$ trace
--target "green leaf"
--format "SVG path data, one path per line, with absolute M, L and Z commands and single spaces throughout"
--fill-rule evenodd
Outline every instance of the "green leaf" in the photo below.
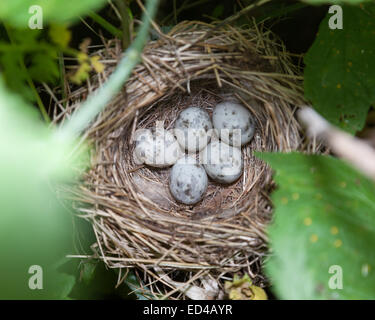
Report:
M 125 282 L 130 289 L 134 291 L 135 296 L 136 294 L 137 300 L 150 300 L 154 299 L 153 296 L 152 292 L 147 288 L 142 288 L 141 285 L 138 280 L 133 271 L 129 271 L 129 272 L 125 280 Z
M 20 64 L 20 60 L 23 59 L 23 52 L 6 52 L 2 54 L 0 53 L 0 65 L 2 72 L 4 78 L 9 89 L 22 95 L 26 100 L 31 101 L 36 101 L 32 90 L 28 85 L 27 80 L 27 73 L 21 68 Z
M 264 153 L 258 156 L 266 161 L 277 171 L 274 176 L 278 189 L 271 195 L 275 207 L 274 220 L 268 229 L 273 254 L 266 264 L 266 270 L 274 285 L 277 296 L 283 299 L 375 299 L 375 257 L 374 253 L 375 239 L 375 202 L 374 183 L 361 175 L 343 162 L 333 157 L 313 155 L 305 155 L 297 153 L 283 154 Z M 330 281 L 336 282 L 338 273 L 329 273 L 330 268 L 336 268 L 340 267 L 343 273 L 342 290 L 328 285 Z
M 59 77 L 59 72 L 57 56 L 56 57 L 55 52 L 38 52 L 31 56 L 30 60 L 30 67 L 27 69 L 32 79 L 36 81 L 41 82 L 54 83 Z
M 58 44 L 61 48 L 65 48 L 69 46 L 68 45 L 71 39 L 71 32 L 68 28 L 66 24 L 52 24 L 49 30 L 49 35 L 54 43 Z
M 64 273 L 59 273 L 57 278 L 55 278 L 57 287 L 61 290 L 52 292 L 55 294 L 55 299 L 69 299 L 68 297 L 74 286 L 76 281 L 75 277 L 73 275 L 69 275 Z
M 94 275 L 97 265 L 99 264 L 96 262 L 83 262 L 81 273 L 81 278 L 83 282 L 88 286 L 94 277 Z
M 108 269 L 102 261 L 96 260 L 91 261 L 81 261 L 80 267 L 82 267 L 80 271 L 82 281 L 77 281 L 75 286 L 69 296 L 71 299 L 93 299 L 97 300 L 110 299 L 135 299 L 134 295 L 130 294 L 130 288 L 124 283 L 117 285 L 118 277 L 118 270 Z M 83 272 L 89 271 L 89 281 L 86 281 L 82 278 Z M 90 265 L 86 271 L 83 269 L 85 265 Z
M 7 86 L 12 90 L 22 95 L 28 101 L 33 103 L 36 99 L 35 93 L 30 87 L 30 81 L 35 81 L 51 83 L 55 83 L 59 77 L 59 68 L 57 56 L 57 48 L 53 47 L 43 40 L 42 33 L 38 30 L 7 28 L 8 33 L 12 42 L 0 41 L 0 67 L 3 72 Z
M 321 23 L 317 37 L 305 57 L 305 97 L 312 102 L 313 107 L 329 121 L 349 132 L 353 133 L 363 128 L 368 110 L 375 101 L 375 17 L 370 10 L 374 10 L 374 5 L 360 7 L 348 6 L 343 6 L 343 29 L 331 30 L 328 25 L 329 18 L 333 15 L 328 13 L 326 17 Z
M 59 141 L 42 122 L 36 109 L 27 105 L 18 97 L 8 93 L 0 77 L 0 148 L 1 152 L 0 163 L 0 250 L 1 254 L 0 275 L 0 299 L 14 299 L 65 298 L 73 283 L 72 278 L 57 273 L 56 262 L 73 251 L 72 240 L 72 218 L 69 211 L 65 208 L 57 196 L 54 187 L 57 183 L 72 181 L 76 172 L 78 160 L 71 155 L 73 141 Z M 30 277 L 34 274 L 29 274 L 29 267 L 38 264 L 43 270 L 43 290 L 31 290 L 28 285 Z
M 64 22 L 72 20 L 76 20 L 82 15 L 87 14 L 90 10 L 94 10 L 98 9 L 106 3 L 106 0 L 63 0 L 65 1 L 57 0 L 36 0 L 32 1 L 24 0 L 14 0 L 10 1 L 0 1 L 0 19 L 23 28 L 28 27 L 30 18 L 32 17 L 34 13 L 29 13 L 29 8 L 32 6 L 40 6 L 42 10 L 43 22 Z
M 50 274 L 48 274 L 46 278 L 48 281 L 46 284 L 46 288 L 40 292 L 41 296 L 38 298 L 49 299 L 58 299 L 60 300 L 65 299 L 69 299 L 69 295 L 71 292 L 76 282 L 75 276 L 68 274 L 60 272 L 53 272 Z

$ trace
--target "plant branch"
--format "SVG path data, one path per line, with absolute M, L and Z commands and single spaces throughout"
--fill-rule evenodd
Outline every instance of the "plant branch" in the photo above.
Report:
M 300 121 L 307 129 L 308 135 L 323 140 L 332 150 L 335 154 L 355 167 L 364 174 L 374 180 L 375 180 L 375 150 L 367 143 L 362 140 L 351 135 L 333 126 L 313 109 L 309 107 L 305 107 L 299 111 L 298 116 Z
M 64 139 L 75 137 L 81 133 L 86 127 L 105 107 L 109 103 L 113 96 L 119 92 L 130 75 L 133 68 L 139 63 L 144 44 L 147 38 L 151 20 L 155 16 L 158 0 L 148 0 L 146 6 L 146 12 L 143 13 L 142 20 L 142 25 L 135 40 L 125 52 L 124 56 L 119 63 L 116 69 L 105 84 L 95 92 L 89 96 L 80 108 L 75 111 L 69 121 L 64 124 L 58 131 L 59 138 Z

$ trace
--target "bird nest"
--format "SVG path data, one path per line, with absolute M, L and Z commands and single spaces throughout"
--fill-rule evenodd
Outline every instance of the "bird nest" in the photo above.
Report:
M 312 151 L 305 141 L 294 115 L 297 108 L 304 103 L 300 76 L 290 57 L 283 46 L 270 31 L 255 23 L 241 28 L 223 24 L 206 24 L 199 22 L 183 22 L 174 27 L 168 34 L 158 34 L 158 39 L 149 42 L 144 49 L 141 62 L 133 71 L 122 92 L 117 95 L 86 131 L 84 137 L 93 147 L 90 170 L 85 174 L 78 188 L 74 190 L 78 209 L 83 217 L 91 222 L 97 239 L 96 254 L 108 267 L 119 269 L 119 283 L 125 278 L 123 271 L 133 267 L 143 291 L 155 297 L 215 299 L 224 297 L 224 281 L 232 279 L 234 275 L 248 274 L 256 285 L 264 287 L 269 284 L 262 272 L 262 265 L 268 253 L 266 227 L 272 217 L 272 205 L 269 195 L 274 188 L 271 169 L 256 156 L 256 151 L 276 151 L 288 152 L 294 150 Z M 162 121 L 166 129 L 172 129 L 180 110 L 193 105 L 205 109 L 210 114 L 217 103 L 229 99 L 237 99 L 253 113 L 256 124 L 255 135 L 251 142 L 242 148 L 244 171 L 240 179 L 231 185 L 223 185 L 210 182 L 204 199 L 195 205 L 186 205 L 176 202 L 168 189 L 169 169 L 159 169 L 135 164 L 133 159 L 134 133 L 137 129 L 154 127 L 156 121 Z M 93 91 L 104 83 L 107 77 L 114 69 L 122 54 L 119 40 L 110 40 L 100 48 L 96 47 L 92 55 L 98 55 L 106 67 L 105 72 L 92 76 L 82 88 L 71 90 L 63 112 L 56 112 L 55 121 L 61 123 Z

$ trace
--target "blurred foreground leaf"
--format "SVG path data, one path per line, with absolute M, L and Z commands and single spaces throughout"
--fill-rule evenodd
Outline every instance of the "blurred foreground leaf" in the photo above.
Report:
M 79 16 L 89 12 L 89 11 L 98 9 L 108 1 L 104 0 L 63 0 L 65 1 L 57 0 L 35 0 L 31 1 L 27 0 L 13 0 L 9 1 L 0 1 L 0 19 L 15 25 L 25 28 L 28 26 L 28 20 L 38 12 L 34 10 L 29 11 L 29 9 L 35 6 L 39 6 L 42 10 L 43 21 L 50 22 L 50 21 L 57 22 L 65 22 L 69 20 L 77 20 Z
M 72 251 L 72 218 L 69 213 L 59 201 L 53 187 L 56 182 L 68 182 L 72 180 L 77 159 L 68 158 L 72 150 L 70 141 L 58 141 L 41 121 L 36 110 L 28 106 L 19 98 L 7 92 L 1 78 L 0 80 L 0 192 L 0 250 L 1 254 L 0 275 L 0 298 L 64 298 L 72 286 L 72 278 L 66 275 L 58 274 L 56 264 L 63 257 Z M 31 265 L 37 265 L 43 268 L 43 290 L 31 290 L 28 283 L 31 276 L 28 272 Z
M 351 6 L 343 6 L 343 29 L 330 30 L 328 22 L 332 14 L 328 13 L 326 17 L 321 23 L 317 37 L 305 57 L 305 94 L 307 99 L 311 101 L 314 108 L 329 121 L 349 132 L 353 133 L 363 128 L 368 110 L 375 101 L 375 23 L 374 3 L 359 7 Z
M 274 285 L 278 298 L 287 299 L 375 299 L 375 257 L 374 253 L 375 239 L 375 185 L 340 160 L 331 157 L 314 155 L 265 153 L 258 156 L 266 161 L 277 171 L 274 176 L 278 189 L 271 195 L 275 206 L 274 221 L 268 229 L 273 255 L 267 263 L 266 269 Z M 342 289 L 340 289 L 340 274 L 342 270 Z
M 66 24 L 51 24 L 51 26 L 49 30 L 49 35 L 53 42 L 60 46 L 61 48 L 65 48 L 69 46 L 68 45 L 70 41 L 72 36 L 71 32 Z
M 41 298 L 66 298 L 74 286 L 74 279 L 70 276 L 58 272 L 63 257 L 73 251 L 72 242 L 73 238 L 72 217 L 57 195 L 55 185 L 64 183 L 65 185 L 81 175 L 87 161 L 82 155 L 87 156 L 84 146 L 76 150 L 77 145 L 74 140 L 122 87 L 134 67 L 139 61 L 150 24 L 150 19 L 155 15 L 158 0 L 148 0 L 145 8 L 149 15 L 143 14 L 141 27 L 136 38 L 117 67 L 108 80 L 95 95 L 90 96 L 77 112 L 75 112 L 67 124 L 55 132 L 47 128 L 40 120 L 36 111 L 17 96 L 12 95 L 6 90 L 4 80 L 0 77 L 0 207 L 0 250 L 1 254 L 0 275 L 0 298 L 12 299 Z M 36 275 L 28 271 L 35 267 L 43 271 L 43 285 L 41 290 L 32 289 L 31 279 Z M 69 10 L 70 0 L 62 3 L 57 7 Z M 9 7 L 14 7 L 27 1 L 14 1 Z M 0 19 L 3 8 L 9 8 L 1 2 L 0 9 Z M 54 5 L 57 1 L 48 1 L 48 5 Z M 89 1 L 93 4 L 100 1 Z M 65 15 L 58 10 L 58 14 Z M 101 67 L 96 63 L 96 68 Z M 89 2 L 85 0 L 81 4 Z

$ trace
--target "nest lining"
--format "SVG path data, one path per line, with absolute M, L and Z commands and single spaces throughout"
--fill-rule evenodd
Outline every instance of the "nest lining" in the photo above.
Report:
M 91 222 L 97 238 L 97 256 L 112 268 L 136 267 L 140 279 L 158 297 L 185 290 L 182 284 L 207 289 L 207 278 L 216 283 L 212 297 L 218 297 L 222 291 L 222 280 L 230 277 L 235 273 L 248 273 L 256 284 L 264 287 L 266 283 L 261 271 L 262 258 L 267 254 L 267 239 L 265 228 L 271 219 L 272 207 L 269 194 L 273 187 L 271 168 L 254 156 L 254 151 L 280 151 L 303 150 L 312 152 L 311 146 L 305 143 L 294 114 L 296 107 L 304 103 L 300 78 L 283 46 L 273 37 L 272 33 L 255 24 L 242 28 L 204 24 L 199 22 L 182 22 L 167 35 L 160 35 L 160 39 L 149 43 L 144 50 L 141 64 L 136 67 L 122 92 L 118 94 L 85 133 L 85 137 L 94 147 L 91 167 L 75 194 L 82 216 Z M 192 105 L 206 109 L 211 114 L 215 104 L 229 98 L 238 100 L 250 110 L 256 119 L 255 137 L 242 150 L 244 161 L 244 173 L 238 181 L 228 186 L 210 182 L 204 199 L 196 205 L 188 206 L 176 202 L 170 194 L 168 187 L 169 170 L 134 165 L 132 137 L 136 129 L 149 128 L 155 125 L 155 121 L 164 121 L 164 128 L 171 129 L 180 110 Z M 111 40 L 93 54 L 101 56 L 101 61 L 107 62 L 106 73 L 93 76 L 84 87 L 71 92 L 68 101 L 69 108 L 55 116 L 55 122 L 64 121 L 87 95 L 102 84 L 122 54 L 118 40 Z

